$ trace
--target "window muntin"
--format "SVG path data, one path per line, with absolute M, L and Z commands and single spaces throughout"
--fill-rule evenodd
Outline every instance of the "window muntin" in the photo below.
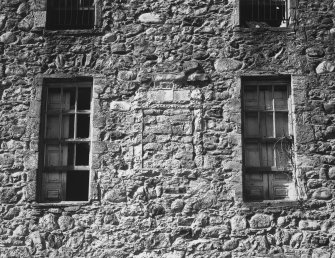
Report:
M 266 26 L 277 27 L 287 27 L 288 23 L 288 8 L 289 0 L 240 0 L 240 15 L 241 25 L 246 27 L 252 26 L 252 23 L 265 23 Z M 259 24 L 254 27 L 262 26 Z
M 90 143 L 91 139 L 90 130 L 91 104 L 91 98 L 92 82 L 84 82 L 62 83 L 48 83 L 45 92 L 46 99 L 44 107 L 43 152 L 42 187 L 42 201 L 88 201 L 89 177 Z
M 83 29 L 93 29 L 95 20 L 95 7 L 94 0 L 47 0 L 47 15 L 46 28 L 53 30 L 60 30 Z
M 290 92 L 289 81 L 265 81 L 243 81 L 243 138 L 244 168 L 244 187 L 245 199 L 249 201 L 259 200 L 290 199 L 292 194 L 292 178 L 291 174 L 292 166 L 291 161 L 292 149 L 290 112 L 289 108 Z

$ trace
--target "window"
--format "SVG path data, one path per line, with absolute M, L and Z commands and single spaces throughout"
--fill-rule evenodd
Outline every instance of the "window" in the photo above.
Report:
M 88 200 L 90 152 L 90 128 L 91 106 L 91 98 L 92 80 L 88 81 L 72 82 L 61 82 L 49 81 L 46 86 L 44 94 L 46 96 L 42 115 L 44 117 L 42 135 L 43 150 L 41 155 L 43 160 L 42 179 L 42 201 L 83 201 Z
M 289 7 L 288 9 L 289 0 L 240 0 L 240 17 L 242 26 L 251 27 L 271 26 L 272 27 L 287 27 L 288 23 L 288 13 Z
M 94 15 L 95 13 L 94 0 L 47 0 L 47 15 L 46 28 L 49 29 L 59 30 L 70 29 L 92 29 L 94 26 Z
M 289 79 L 283 80 L 260 81 L 256 78 L 242 80 L 243 102 L 243 127 L 244 181 L 244 189 L 245 199 L 250 201 L 257 200 L 291 199 L 292 195 L 292 146 L 293 144 L 290 114 L 290 88 Z

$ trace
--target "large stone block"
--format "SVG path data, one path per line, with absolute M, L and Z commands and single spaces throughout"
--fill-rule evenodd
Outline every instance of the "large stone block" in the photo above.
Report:
M 272 218 L 271 216 L 264 214 L 256 214 L 250 219 L 250 223 L 249 221 L 251 228 L 253 228 L 258 229 L 270 227 L 271 226 Z

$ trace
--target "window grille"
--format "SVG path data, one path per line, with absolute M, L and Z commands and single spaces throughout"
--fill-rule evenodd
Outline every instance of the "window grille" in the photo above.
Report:
M 289 107 L 290 107 L 290 93 L 289 82 L 285 81 L 245 81 L 243 84 L 243 110 L 242 114 L 243 120 L 243 133 L 244 173 L 244 188 L 246 200 L 289 199 L 292 194 L 292 178 L 291 174 L 292 166 L 292 154 L 291 123 Z
M 47 29 L 55 29 L 59 30 L 70 29 L 92 29 L 94 26 L 94 17 L 95 9 L 94 0 L 47 0 L 47 23 L 46 25 Z
M 91 93 L 92 85 L 92 81 L 83 81 L 81 82 L 49 82 L 44 93 L 45 98 L 45 102 L 43 110 L 44 122 L 42 133 L 43 150 L 42 154 L 43 158 L 42 179 L 42 201 L 83 201 L 88 200 L 89 179 L 90 141 Z
M 273 27 L 286 27 L 288 24 L 288 0 L 241 0 L 240 4 L 240 8 L 241 26 L 248 26 L 248 23 L 257 22 L 263 22 L 267 25 Z

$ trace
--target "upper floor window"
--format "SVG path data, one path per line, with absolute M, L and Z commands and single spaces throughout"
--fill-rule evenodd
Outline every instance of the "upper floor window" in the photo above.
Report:
M 43 128 L 41 132 L 42 139 L 41 140 L 43 148 L 41 154 L 43 165 L 41 169 L 41 179 L 42 201 L 84 201 L 88 200 L 89 187 L 91 135 L 90 130 L 91 104 L 91 97 L 92 81 L 66 82 L 61 82 L 53 81 L 47 83 L 44 95 L 44 102 L 42 114 Z
M 289 0 L 240 0 L 240 25 L 248 27 L 257 27 L 267 26 L 274 27 L 287 27 L 288 21 Z
M 83 29 L 93 29 L 95 21 L 95 7 L 94 0 L 47 0 L 47 15 L 46 28 L 53 30 L 60 30 Z
M 293 143 L 290 106 L 290 84 L 288 80 L 272 80 L 274 81 L 252 79 L 242 81 L 243 85 L 243 113 L 242 111 L 243 123 L 244 183 L 245 200 L 263 200 L 286 199 L 294 199 L 294 188 L 292 179 L 293 161 Z

